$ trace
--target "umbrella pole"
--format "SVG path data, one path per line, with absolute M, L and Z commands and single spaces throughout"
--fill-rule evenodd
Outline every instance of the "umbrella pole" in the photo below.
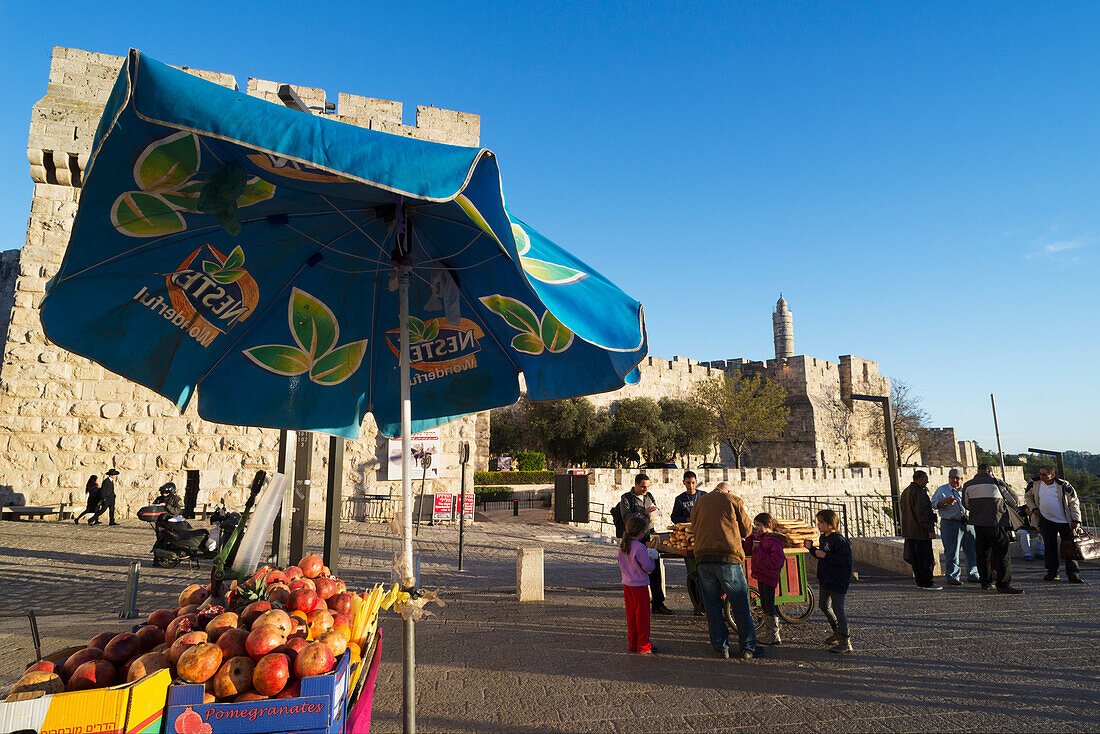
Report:
M 400 265 L 398 269 L 400 354 L 402 457 L 402 562 L 400 570 L 402 587 L 413 577 L 412 519 L 411 454 L 411 419 L 409 333 L 409 268 Z M 403 731 L 407 734 L 415 734 L 415 671 L 414 622 L 410 619 L 404 619 L 402 625 L 403 667 Z M 411 587 L 417 587 L 414 579 Z

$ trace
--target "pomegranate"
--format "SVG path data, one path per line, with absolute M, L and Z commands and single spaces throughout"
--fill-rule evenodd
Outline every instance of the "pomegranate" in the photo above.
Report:
M 302 569 L 297 566 L 291 566 L 283 570 L 288 582 L 292 582 L 296 579 L 299 579 L 303 577 Z
M 228 698 L 235 697 L 252 689 L 252 678 L 256 664 L 249 656 L 237 656 L 224 661 L 213 679 L 213 692 L 219 698 Z
M 84 663 L 101 659 L 103 655 L 103 651 L 97 648 L 85 648 L 72 654 L 65 662 L 62 668 L 61 676 L 66 680 L 70 679 L 77 668 Z
M 336 594 L 336 583 L 330 578 L 320 577 L 315 580 L 316 589 L 318 596 L 322 599 L 327 600 Z
M 238 614 L 231 612 L 225 612 L 216 616 L 209 620 L 205 628 L 207 634 L 210 641 L 216 642 L 223 633 L 236 627 L 239 621 Z
M 239 616 L 239 624 L 247 628 L 251 629 L 253 623 L 259 616 L 273 608 L 270 602 L 261 600 L 261 601 L 252 602 L 243 609 Z
M 299 652 L 294 663 L 294 672 L 300 678 L 324 674 L 332 670 L 335 664 L 335 657 L 328 646 L 320 642 L 312 642 Z
M 310 554 L 301 559 L 297 565 L 302 570 L 303 574 L 306 578 L 315 578 L 321 575 L 324 568 L 323 562 L 321 558 L 315 554 Z
M 303 637 L 296 637 L 288 639 L 286 643 L 276 648 L 273 652 L 286 655 L 290 660 L 292 664 L 301 650 L 310 643 Z
M 284 689 L 274 697 L 278 699 L 296 698 L 301 696 L 301 681 L 292 677 Z
M 165 632 L 165 642 L 171 645 L 180 636 L 196 629 L 197 627 L 197 615 L 192 614 L 178 617 L 171 622 Z
M 274 583 L 284 583 L 288 582 L 288 576 L 282 571 L 276 569 L 268 572 L 265 578 L 265 583 L 269 589 Z
M 283 632 L 284 636 L 288 635 L 293 628 L 291 618 L 285 611 L 278 609 L 273 609 L 266 612 L 259 617 L 252 623 L 251 628 L 254 630 L 266 624 L 270 624 L 277 627 Z
M 117 672 L 115 666 L 104 660 L 95 660 L 84 663 L 74 670 L 67 683 L 66 690 L 71 691 L 84 690 L 94 688 L 100 688 L 114 685 L 117 679 Z
M 180 593 L 178 601 L 180 607 L 186 607 L 190 605 L 199 605 L 206 601 L 209 593 L 206 587 L 198 584 L 193 584 L 184 588 Z
M 162 609 L 158 609 L 150 614 L 146 624 L 151 624 L 165 629 L 176 616 L 174 610 Z
M 189 706 L 176 718 L 173 727 L 176 734 L 210 734 L 212 728 L 209 723 L 204 722 L 201 716 Z
M 337 593 L 344 593 L 347 591 L 347 587 L 345 583 L 341 580 L 335 579 L 337 589 Z
M 114 665 L 118 666 L 141 652 L 140 644 L 135 635 L 127 632 L 116 635 L 107 644 L 103 650 L 103 658 Z
M 319 636 L 333 627 L 334 621 L 332 614 L 326 610 L 315 610 L 308 615 L 308 623 L 309 633 L 315 641 Z
M 130 665 L 126 674 L 125 681 L 132 682 L 139 680 L 147 675 L 162 669 L 170 669 L 171 665 L 170 660 L 163 653 L 147 653 L 134 660 Z
M 258 693 L 254 691 L 249 691 L 238 696 L 232 701 L 237 702 L 248 702 L 266 700 L 270 697 Z
M 355 599 L 352 595 L 345 592 L 338 592 L 330 598 L 326 600 L 329 608 L 335 612 L 349 617 L 354 614 L 356 606 Z
M 222 650 L 224 658 L 228 659 L 230 658 L 248 655 L 246 645 L 246 641 L 249 635 L 249 631 L 241 629 L 229 629 L 219 636 L 216 643 Z
M 182 656 L 189 648 L 209 642 L 207 634 L 202 631 L 192 631 L 182 635 L 175 640 L 170 649 L 168 656 L 173 666 L 178 666 L 179 661 Z
M 348 641 L 347 636 L 342 631 L 332 630 L 328 630 L 320 635 L 316 640 L 329 647 L 333 654 L 337 659 L 347 649 Z
M 275 605 L 285 608 L 290 592 L 289 586 L 284 583 L 279 583 L 267 586 L 267 598 Z
M 41 691 L 45 694 L 52 694 L 64 692 L 66 687 L 60 676 L 53 672 L 40 670 L 28 670 L 23 675 L 12 687 L 9 691 L 9 695 L 16 693 Z
M 301 611 L 308 614 L 316 609 L 321 601 L 314 591 L 302 588 L 291 591 L 287 604 L 287 609 L 291 611 Z
M 253 659 L 258 660 L 286 642 L 286 638 L 281 630 L 273 625 L 265 625 L 250 631 L 245 644 L 247 652 Z
M 140 650 L 147 651 L 164 642 L 165 636 L 165 630 L 156 625 L 148 624 L 138 629 L 135 634 Z
M 105 632 L 96 635 L 89 641 L 86 647 L 104 650 L 107 644 L 115 637 L 115 633 Z
M 198 610 L 198 620 L 200 628 L 205 628 L 210 621 L 216 617 L 226 612 L 226 608 L 216 605 L 209 605 Z
M 260 693 L 267 696 L 273 696 L 283 689 L 291 676 L 290 660 L 286 655 L 278 653 L 270 653 L 262 658 L 257 663 L 254 670 L 252 683 L 255 690 Z
M 24 675 L 28 672 L 36 671 L 52 673 L 57 673 L 59 670 L 52 661 L 46 660 L 42 660 L 31 664 L 27 668 L 24 673 Z
M 202 643 L 189 648 L 181 656 L 176 667 L 180 678 L 193 683 L 203 683 L 216 674 L 222 663 L 222 650 L 214 643 Z

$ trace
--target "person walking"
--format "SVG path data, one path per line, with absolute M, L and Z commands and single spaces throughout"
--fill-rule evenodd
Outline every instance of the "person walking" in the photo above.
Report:
M 644 537 L 639 540 L 648 545 L 652 537 L 653 516 L 659 512 L 655 499 L 649 491 L 650 479 L 646 474 L 641 473 L 635 476 L 634 485 L 631 490 L 623 494 L 619 506 L 624 525 L 632 515 L 641 515 L 650 528 Z M 655 559 L 654 569 L 650 574 L 651 610 L 654 614 L 669 615 L 674 614 L 665 604 L 665 595 L 662 563 Z
M 834 633 L 825 640 L 830 652 L 841 654 L 852 652 L 849 624 L 845 611 L 845 601 L 851 578 L 853 565 L 850 543 L 839 531 L 839 517 L 834 510 L 827 509 L 816 512 L 815 519 L 820 535 L 816 547 L 811 539 L 804 541 L 804 545 L 817 559 L 817 573 L 822 611 Z
M 1081 525 L 1081 514 L 1079 497 L 1074 487 L 1068 482 L 1055 476 L 1054 468 L 1050 466 L 1041 466 L 1038 479 L 1025 491 L 1025 502 L 1032 512 L 1033 518 L 1042 536 L 1045 549 L 1045 565 L 1047 572 L 1043 579 L 1054 582 L 1059 579 L 1059 554 L 1060 541 L 1072 540 L 1074 533 Z M 1085 583 L 1079 574 L 1079 562 L 1073 559 L 1065 559 L 1065 565 L 1068 581 L 1072 583 Z
M 734 494 L 729 482 L 720 482 L 715 489 L 695 502 L 691 514 L 694 536 L 694 554 L 697 564 L 697 571 L 707 619 L 711 646 L 720 658 L 729 658 L 728 631 L 722 610 L 722 596 L 724 592 L 737 628 L 739 647 L 738 657 L 743 660 L 752 659 L 757 653 L 756 636 L 749 603 L 748 586 L 743 569 L 744 557 L 743 538 L 751 532 L 751 526 L 742 499 Z
M 990 464 L 981 463 L 977 475 L 963 485 L 963 506 L 975 529 L 977 565 L 982 590 L 992 589 L 995 577 L 997 591 L 1006 594 L 1020 594 L 1024 591 L 1011 586 L 1011 560 L 1008 553 L 1014 529 L 1021 523 L 1014 509 L 1020 504 L 1018 498 L 1004 482 L 992 476 Z
M 940 533 L 948 583 L 952 585 L 962 585 L 961 576 L 960 548 L 965 556 L 968 580 L 977 583 L 979 579 L 976 558 L 974 529 L 968 522 L 963 509 L 961 488 L 963 483 L 963 471 L 953 467 L 948 473 L 948 483 L 937 488 L 931 498 L 931 503 L 938 513 L 940 521 Z
M 936 536 L 936 517 L 927 490 L 929 479 L 927 473 L 918 469 L 913 475 L 913 481 L 902 493 L 900 499 L 900 510 L 901 530 L 904 541 L 904 559 L 912 566 L 915 579 L 918 588 L 929 590 L 942 590 L 942 586 L 934 585 L 934 558 L 932 541 Z
M 782 570 L 786 562 L 785 549 L 788 537 L 778 532 L 778 525 L 769 513 L 760 513 L 753 520 L 753 534 L 744 540 L 744 551 L 751 556 L 750 574 L 756 581 L 763 614 L 763 631 L 757 638 L 757 643 L 765 645 L 778 645 L 782 642 L 779 627 L 779 619 L 775 603 L 776 591 L 780 584 Z
M 86 509 L 74 518 L 74 523 L 79 524 L 80 519 L 87 515 L 93 515 L 98 509 L 101 499 L 101 490 L 98 481 L 97 475 L 91 475 L 86 485 Z
M 101 498 L 99 507 L 91 519 L 89 519 L 89 525 L 99 524 L 99 518 L 104 512 L 108 512 L 109 525 L 114 526 L 120 524 L 115 521 L 115 491 L 113 477 L 120 475 L 116 469 L 111 469 L 106 472 L 106 476 L 101 487 Z
M 628 651 L 643 654 L 651 654 L 655 652 L 650 641 L 649 576 L 657 562 L 650 558 L 645 544 L 637 539 L 648 534 L 650 530 L 648 519 L 636 514 L 627 518 L 625 531 L 621 540 L 618 555 L 618 560 L 624 592 L 627 623 Z

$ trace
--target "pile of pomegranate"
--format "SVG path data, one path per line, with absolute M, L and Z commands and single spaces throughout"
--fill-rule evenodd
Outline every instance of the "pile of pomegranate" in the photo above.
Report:
M 319 556 L 311 555 L 284 570 L 262 567 L 248 584 L 233 588 L 227 596 L 228 607 L 206 604 L 210 588 L 195 584 L 182 589 L 176 609 L 156 609 L 136 632 L 97 634 L 84 648 L 57 662 L 41 661 L 31 665 L 9 693 L 9 698 L 21 692 L 36 691 L 55 693 L 105 687 L 138 680 L 158 670 L 168 669 L 176 682 L 205 684 L 204 702 L 235 702 L 300 696 L 300 679 L 330 672 L 339 656 L 350 649 L 353 661 L 359 660 L 360 650 L 349 638 L 356 607 L 364 601 L 348 591 L 343 582 L 331 575 Z

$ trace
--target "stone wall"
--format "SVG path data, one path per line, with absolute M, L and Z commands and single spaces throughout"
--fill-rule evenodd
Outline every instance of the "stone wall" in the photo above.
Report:
M 0 365 L 0 483 L 26 495 L 28 503 L 83 502 L 87 476 L 118 468 L 118 507 L 124 518 L 146 502 L 162 482 L 173 481 L 183 487 L 186 469 L 200 471 L 200 503 L 225 498 L 238 505 L 257 469 L 274 470 L 278 439 L 277 431 L 212 424 L 197 417 L 194 400 L 182 416 L 171 402 L 92 363 L 45 342 L 37 310 L 48 279 L 56 273 L 64 253 L 79 200 L 81 178 L 99 117 L 123 58 L 55 46 L 46 96 L 33 106 L 28 148 L 31 176 L 35 184 L 26 241 L 22 249 L 0 255 L 0 324 L 4 324 L 3 361 Z M 467 145 L 478 144 L 480 117 L 426 106 L 418 108 L 416 127 L 401 125 L 401 104 L 341 93 L 334 115 L 345 122 L 429 140 Z M 358 439 L 345 444 L 344 493 L 399 494 L 399 483 L 386 481 L 388 446 L 368 416 Z M 438 489 L 458 487 L 457 445 L 460 440 L 471 441 L 473 468 L 487 467 L 489 416 L 486 412 L 441 427 L 444 457 Z M 324 503 L 328 441 L 317 440 L 312 480 L 314 504 Z M 292 86 L 312 113 L 329 114 L 323 90 Z M 250 79 L 247 86 L 249 93 L 281 105 L 276 82 Z M 230 88 L 238 88 L 232 75 L 183 68 L 190 73 Z
M 744 499 L 747 510 L 752 516 L 764 509 L 764 497 L 815 497 L 849 505 L 850 523 L 855 517 L 853 497 L 871 495 L 890 497 L 889 475 L 885 467 L 860 469 L 806 468 L 697 470 L 701 490 L 710 490 L 720 481 L 730 481 L 736 494 Z M 589 473 L 590 502 L 602 506 L 607 512 L 631 487 L 637 470 L 617 469 L 591 469 Z M 659 527 L 667 525 L 675 497 L 683 491 L 681 470 L 646 470 L 646 474 L 650 479 L 650 489 L 662 513 Z M 946 483 L 951 466 L 922 467 L 930 476 L 930 487 L 934 488 Z M 1025 487 L 1022 467 L 1006 467 L 1008 484 L 1022 496 Z M 905 467 L 901 476 L 902 487 L 908 484 L 912 474 L 911 467 Z M 976 473 L 976 466 L 963 468 L 967 479 Z M 584 526 L 593 529 L 601 529 L 601 523 L 593 522 Z
M 920 451 L 921 463 L 925 463 L 937 465 L 953 465 L 960 464 L 959 443 L 954 428 L 927 428 L 920 434 Z

